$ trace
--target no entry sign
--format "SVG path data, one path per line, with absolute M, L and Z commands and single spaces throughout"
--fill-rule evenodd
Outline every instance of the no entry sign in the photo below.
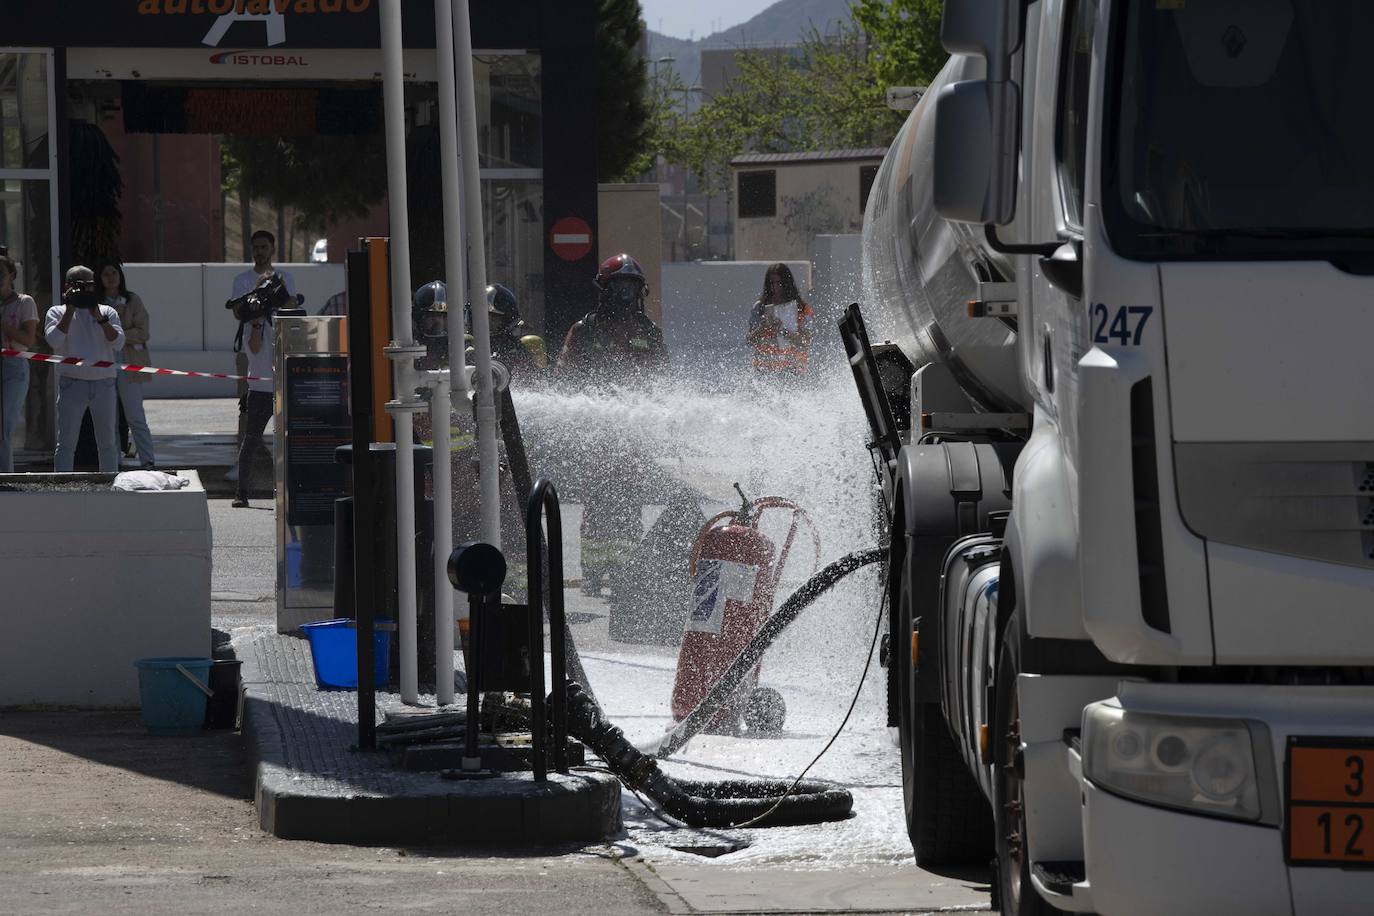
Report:
M 551 228 L 549 240 L 553 252 L 559 257 L 567 261 L 578 261 L 592 251 L 592 230 L 587 222 L 577 217 L 565 217 L 556 221 Z

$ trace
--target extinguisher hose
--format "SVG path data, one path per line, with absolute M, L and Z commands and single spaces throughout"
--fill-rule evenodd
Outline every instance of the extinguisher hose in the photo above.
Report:
M 567 682 L 569 733 L 583 742 L 605 760 L 610 770 L 628 787 L 653 799 L 666 813 L 693 827 L 726 828 L 747 824 L 754 826 L 775 826 L 805 824 L 844 819 L 850 815 L 853 800 L 850 791 L 829 784 L 812 781 L 754 780 L 728 780 L 713 782 L 674 779 L 661 771 L 656 760 L 633 747 L 620 728 L 609 721 L 597 702 L 574 681 Z
M 737 658 L 691 712 L 660 740 L 654 756 L 661 759 L 672 755 L 715 719 L 722 708 L 732 701 L 740 685 L 776 639 L 805 609 L 845 577 L 866 566 L 883 561 L 888 555 L 887 547 L 874 547 L 850 553 L 828 565 L 810 578 L 785 601 L 782 606 L 763 623 L 749 643 L 743 648 Z

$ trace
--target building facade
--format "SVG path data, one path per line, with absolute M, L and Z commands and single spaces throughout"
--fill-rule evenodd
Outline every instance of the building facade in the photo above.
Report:
M 218 261 L 224 257 L 227 216 L 223 209 L 220 139 L 235 136 L 309 136 L 339 158 L 356 154 L 359 137 L 381 133 L 379 0 L 0 0 L 5 46 L 0 48 L 0 240 L 22 264 L 21 287 L 46 308 L 74 254 L 110 246 L 129 260 Z M 519 291 L 532 321 L 555 337 L 585 311 L 596 251 L 597 191 L 594 144 L 586 142 L 588 112 L 594 111 L 594 7 L 590 0 L 471 0 L 483 200 L 487 231 L 488 275 Z M 425 143 L 437 144 L 433 5 L 427 0 L 403 2 L 409 158 Z M 439 196 L 435 175 L 420 169 L 411 187 L 412 235 L 433 242 Z M 339 261 L 358 234 L 377 231 L 384 199 L 365 218 L 339 219 L 329 227 L 329 257 Z M 589 227 L 592 242 L 584 254 L 552 242 L 552 226 L 569 218 Z M 91 172 L 108 168 L 117 156 L 115 215 L 108 205 L 112 183 L 92 185 Z
M 738 260 L 808 260 L 816 235 L 860 232 L 868 196 L 886 148 L 820 151 L 803 153 L 747 154 L 732 159 L 734 250 Z

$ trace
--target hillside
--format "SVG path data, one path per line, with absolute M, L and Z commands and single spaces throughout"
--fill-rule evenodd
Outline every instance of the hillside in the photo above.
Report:
M 674 68 L 688 86 L 700 80 L 700 51 L 706 49 L 784 45 L 794 43 L 813 25 L 822 31 L 828 30 L 832 24 L 850 18 L 850 0 L 780 0 L 748 20 L 694 41 L 671 37 L 648 30 L 647 54 L 651 61 L 670 55 L 675 59 Z

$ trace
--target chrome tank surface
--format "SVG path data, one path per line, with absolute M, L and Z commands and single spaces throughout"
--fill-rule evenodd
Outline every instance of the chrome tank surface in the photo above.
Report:
M 957 56 L 947 63 L 901 129 L 880 167 L 868 200 L 863 229 L 863 271 L 865 302 L 875 332 L 896 341 L 918 366 L 932 362 L 947 362 L 961 386 L 980 408 L 991 411 L 1017 411 L 1029 403 L 1016 372 L 1015 331 L 998 319 L 967 317 L 967 302 L 975 296 L 977 279 L 1013 280 L 1016 272 L 1010 259 L 989 249 L 978 226 L 947 222 L 936 213 L 933 202 L 934 121 L 935 101 L 942 87 L 956 80 L 979 78 L 985 65 L 979 59 Z

